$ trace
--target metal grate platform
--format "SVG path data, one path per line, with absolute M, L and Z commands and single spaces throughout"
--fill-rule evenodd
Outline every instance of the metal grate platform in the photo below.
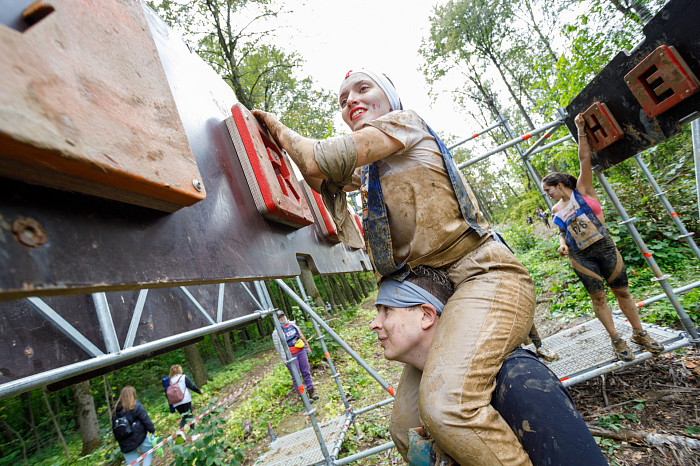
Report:
M 543 339 L 543 345 L 558 354 L 560 358 L 546 365 L 562 380 L 578 378 L 574 383 L 586 380 L 585 374 L 594 372 L 608 372 L 620 367 L 635 363 L 619 361 L 614 355 L 608 333 L 597 318 L 585 323 Z M 684 346 L 690 343 L 685 333 L 660 326 L 643 323 L 643 327 L 651 337 L 665 345 L 667 350 Z M 631 350 L 635 353 L 636 361 L 652 356 L 640 346 L 630 341 L 632 334 L 632 328 L 624 317 L 617 315 L 612 316 L 619 335 L 626 340 Z M 534 346 L 530 345 L 526 348 L 534 350 Z
M 256 465 L 295 466 L 307 466 L 321 464 L 325 462 L 320 446 L 313 427 L 309 427 L 303 430 L 276 439 L 270 446 L 270 450 L 257 460 Z M 335 445 L 340 445 L 346 431 L 344 427 L 347 417 L 345 415 L 319 424 L 325 444 L 330 452 Z

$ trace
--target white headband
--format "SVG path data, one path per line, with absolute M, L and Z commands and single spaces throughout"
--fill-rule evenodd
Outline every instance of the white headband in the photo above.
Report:
M 392 83 L 386 75 L 362 68 L 359 70 L 351 70 L 346 74 L 345 79 L 346 79 L 353 74 L 360 73 L 367 75 L 383 90 L 389 101 L 392 110 L 401 110 L 403 109 L 401 101 L 395 88 Z

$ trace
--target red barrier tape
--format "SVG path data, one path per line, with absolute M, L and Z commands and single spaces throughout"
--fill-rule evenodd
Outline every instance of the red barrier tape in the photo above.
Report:
M 166 437 L 160 442 L 135 460 L 128 464 L 128 466 L 132 466 L 138 464 L 148 455 L 152 453 L 169 441 L 179 435 L 179 433 L 184 432 L 184 429 L 190 426 L 211 412 L 225 402 L 235 396 L 237 396 L 246 388 L 254 382 L 256 382 L 262 378 L 274 369 L 274 365 L 258 376 L 251 379 L 240 387 L 232 392 L 221 400 L 218 403 L 197 416 L 190 422 L 174 433 Z

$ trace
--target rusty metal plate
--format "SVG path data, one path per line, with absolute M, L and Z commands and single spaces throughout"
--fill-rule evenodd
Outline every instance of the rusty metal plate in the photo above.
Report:
M 676 103 L 661 113 L 655 112 L 654 116 L 650 116 L 625 81 L 625 77 L 661 46 L 673 47 L 685 61 L 688 71 L 700 77 L 700 42 L 698 38 L 698 25 L 700 21 L 700 2 L 693 0 L 671 0 L 642 28 L 645 38 L 631 53 L 619 52 L 572 101 L 566 108 L 568 115 L 565 122 L 571 133 L 576 139 L 577 133 L 574 118 L 596 102 L 604 102 L 624 133 L 622 141 L 610 145 L 593 154 L 593 165 L 605 169 L 622 161 L 677 134 L 681 129 L 680 120 L 700 110 L 700 93 L 696 93 Z
M 0 33 L 0 160 L 0 175 L 40 185 L 107 198 L 170 212 L 205 199 L 204 184 L 191 150 L 140 1 L 129 0 L 53 0 L 49 2 L 36 2 L 24 12 L 19 7 L 29 5 L 27 0 L 18 0 L 1 16 Z
M 43 187 L 3 178 L 3 194 L 0 201 L 0 301 L 26 297 L 165 287 L 293 276 L 300 274 L 297 257 L 305 257 L 314 273 L 331 274 L 372 269 L 366 253 L 326 239 L 315 223 L 298 229 L 265 220 L 257 210 L 225 122 L 236 99 L 232 89 L 150 10 L 146 10 L 149 24 L 189 142 L 208 190 L 206 200 L 170 214 L 123 203 Z M 19 219 L 33 219 L 23 224 L 13 232 L 13 225 Z M 42 235 L 41 244 L 32 244 L 36 233 Z M 22 243 L 17 234 L 33 245 Z
M 662 45 L 646 58 L 629 73 L 625 77 L 625 82 L 638 100 L 649 117 L 655 117 L 696 93 L 700 87 L 697 77 L 688 67 L 685 61 L 673 46 Z

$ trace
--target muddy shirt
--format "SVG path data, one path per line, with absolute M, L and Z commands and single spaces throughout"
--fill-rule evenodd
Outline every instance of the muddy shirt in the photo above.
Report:
M 445 168 L 442 156 L 435 140 L 429 133 L 426 125 L 416 112 L 409 110 L 391 112 L 368 123 L 403 144 L 404 148 L 378 161 L 377 165 L 389 221 L 394 258 L 397 263 L 407 261 L 409 266 L 424 265 L 434 267 L 441 267 L 453 262 L 483 242 L 487 237 L 481 237 L 465 222 Z M 480 226 L 488 231 L 488 226 L 480 213 L 476 215 Z M 367 187 L 361 187 L 362 202 L 367 203 Z M 357 169 L 353 178 L 355 186 L 359 186 L 360 170 Z M 478 205 L 473 194 L 465 182 L 470 199 L 474 205 Z

